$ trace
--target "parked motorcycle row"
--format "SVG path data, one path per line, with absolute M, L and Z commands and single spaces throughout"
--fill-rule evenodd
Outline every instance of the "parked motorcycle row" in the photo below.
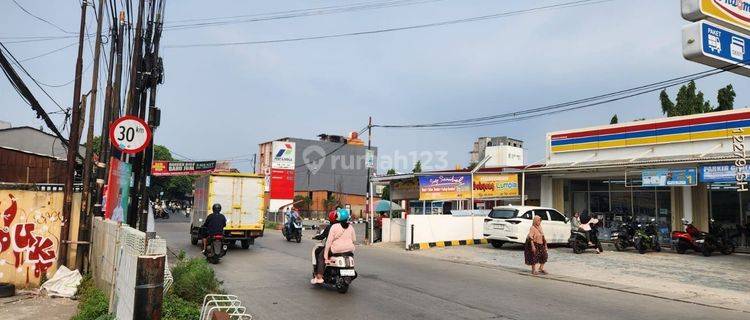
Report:
M 682 219 L 685 231 L 673 231 L 671 234 L 671 243 L 673 250 L 680 254 L 684 254 L 689 250 L 702 253 L 706 257 L 711 256 L 713 252 L 718 251 L 726 255 L 732 254 L 735 250 L 736 246 L 733 239 L 725 232 L 721 225 L 715 222 L 711 219 L 709 225 L 709 232 L 700 231 L 689 221 Z M 642 254 L 648 251 L 661 251 L 661 246 L 658 235 L 658 227 L 654 218 L 647 222 L 641 222 L 629 220 L 623 221 L 616 230 L 611 234 L 611 239 L 617 251 L 624 251 L 631 247 Z

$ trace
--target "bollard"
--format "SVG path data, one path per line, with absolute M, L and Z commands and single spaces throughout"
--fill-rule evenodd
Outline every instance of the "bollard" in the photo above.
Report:
M 413 248 L 414 244 L 414 226 L 416 225 L 412 224 L 411 227 L 410 248 Z

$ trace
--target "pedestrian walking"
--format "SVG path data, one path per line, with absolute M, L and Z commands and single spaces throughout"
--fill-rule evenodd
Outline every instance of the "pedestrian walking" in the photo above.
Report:
M 548 252 L 547 243 L 543 233 L 540 216 L 534 216 L 532 225 L 526 239 L 524 251 L 525 263 L 531 267 L 531 271 L 533 275 L 542 274 L 548 274 L 544 269 L 544 266 L 548 258 Z M 536 267 L 538 263 L 538 272 Z

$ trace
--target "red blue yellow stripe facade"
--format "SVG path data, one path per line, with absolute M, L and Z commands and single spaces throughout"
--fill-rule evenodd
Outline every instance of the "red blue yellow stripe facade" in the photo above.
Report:
M 732 132 L 741 128 L 746 135 L 750 135 L 750 109 L 742 109 L 729 111 L 679 117 L 668 118 L 652 121 L 637 122 L 619 125 L 615 125 L 571 131 L 552 133 L 550 138 L 551 152 L 556 153 L 631 147 L 722 139 L 728 139 L 732 137 Z

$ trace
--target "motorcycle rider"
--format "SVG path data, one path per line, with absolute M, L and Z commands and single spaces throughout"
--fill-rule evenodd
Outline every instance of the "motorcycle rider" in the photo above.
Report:
M 203 242 L 203 252 L 207 251 L 206 250 L 208 241 L 208 237 L 218 234 L 223 234 L 224 229 L 226 225 L 226 218 L 221 212 L 221 204 L 215 203 L 212 207 L 212 213 L 207 216 L 202 227 L 204 231 L 202 242 Z
M 580 213 L 576 211 L 571 219 L 571 229 L 574 230 L 579 230 L 579 229 L 581 225 Z
M 323 275 L 322 271 L 318 272 L 317 270 L 324 270 L 325 266 L 323 262 L 324 262 L 324 255 L 323 253 L 324 247 L 320 247 L 315 251 L 316 263 L 316 270 L 315 277 L 310 282 L 314 284 L 317 283 L 322 283 L 323 279 Z M 323 240 L 325 243 L 330 231 L 331 227 L 338 222 L 337 221 L 338 215 L 336 211 L 331 211 L 328 216 L 329 222 L 324 231 L 317 235 L 312 238 L 315 240 Z
M 338 212 L 337 220 L 339 223 L 332 226 L 329 232 L 324 251 L 324 263 L 330 263 L 329 256 L 332 254 L 337 254 L 351 252 L 355 252 L 355 247 L 354 243 L 356 240 L 356 235 L 353 226 L 349 224 L 348 219 L 349 221 L 350 214 L 348 209 L 343 209 Z M 320 270 L 321 275 L 323 270 Z

